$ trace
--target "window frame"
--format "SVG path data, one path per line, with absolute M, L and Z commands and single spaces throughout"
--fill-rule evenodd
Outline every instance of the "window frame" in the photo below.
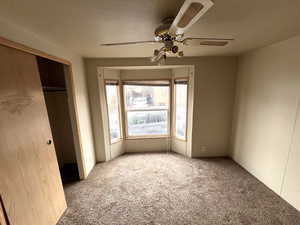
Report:
M 126 79 L 121 82 L 123 99 L 122 97 L 123 104 L 122 107 L 124 110 L 123 114 L 125 119 L 124 121 L 125 125 L 125 139 L 127 140 L 144 139 L 152 139 L 167 138 L 171 136 L 171 112 L 172 90 L 172 86 L 171 79 L 136 79 L 132 80 Z M 126 99 L 125 86 L 128 85 L 134 85 L 139 86 L 143 85 L 148 86 L 162 86 L 158 83 L 161 82 L 167 82 L 167 84 L 163 86 L 165 86 L 169 87 L 169 95 L 168 108 L 166 109 L 143 109 L 127 110 L 125 97 Z M 126 112 L 140 112 L 143 111 L 167 111 L 167 134 L 163 135 L 139 135 L 137 136 L 129 135 L 128 128 L 128 113 Z
M 174 104 L 173 108 L 174 108 L 173 132 L 175 139 L 186 142 L 188 141 L 187 135 L 188 129 L 188 125 L 189 103 L 189 77 L 178 77 L 174 78 L 173 88 L 174 90 Z M 187 95 L 186 102 L 187 100 L 186 109 L 186 123 L 185 138 L 184 138 L 177 136 L 176 129 L 176 94 L 176 81 L 182 81 L 187 83 Z
M 122 85 L 121 84 L 120 80 L 116 79 L 104 79 L 104 88 L 106 109 L 108 122 L 109 140 L 111 145 L 119 142 L 123 140 L 123 133 L 122 118 L 121 95 L 121 91 L 120 89 Z M 114 83 L 116 83 L 117 89 L 118 106 L 119 116 L 119 123 L 120 133 L 120 137 L 116 139 L 112 139 L 110 129 L 109 109 L 108 104 L 107 93 L 106 86 L 112 84 L 108 84 L 109 82 Z

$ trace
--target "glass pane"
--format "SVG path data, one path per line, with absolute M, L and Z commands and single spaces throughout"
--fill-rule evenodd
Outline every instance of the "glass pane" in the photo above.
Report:
M 106 85 L 106 93 L 107 99 L 108 113 L 109 121 L 110 133 L 111 139 L 112 141 L 120 138 L 121 136 L 119 116 L 119 107 L 118 90 L 118 86 L 116 85 Z
M 167 120 L 168 116 L 168 111 L 166 110 L 162 110 L 164 111 L 141 111 L 127 112 L 128 128 L 128 135 L 131 136 L 154 135 L 167 135 L 168 133 L 168 124 Z
M 146 109 L 168 109 L 169 105 L 169 86 L 157 86 L 135 85 L 126 85 L 124 86 L 125 90 L 125 102 L 126 108 L 127 110 Z
M 176 103 L 175 109 L 176 115 L 176 136 L 183 139 L 186 139 L 186 132 L 187 112 L 187 84 L 177 84 L 175 85 Z

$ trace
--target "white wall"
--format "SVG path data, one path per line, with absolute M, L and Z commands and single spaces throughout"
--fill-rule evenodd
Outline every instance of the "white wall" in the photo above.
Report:
M 300 133 L 299 116 L 300 84 L 300 36 L 260 49 L 250 52 L 239 58 L 238 83 L 234 124 L 235 123 L 233 135 L 233 149 L 232 156 L 236 161 L 269 187 L 288 201 L 297 208 L 300 209 L 300 154 L 299 137 Z
M 194 85 L 194 92 L 193 129 L 192 146 L 193 152 L 191 153 L 192 157 L 227 156 L 229 153 L 230 136 L 232 127 L 232 114 L 235 91 L 237 61 L 237 57 L 186 57 L 182 58 L 167 58 L 167 65 L 195 65 Z M 91 108 L 94 125 L 100 122 L 98 118 L 102 116 L 98 106 L 99 102 L 97 80 L 97 67 L 124 66 L 147 66 L 156 65 L 151 63 L 149 58 L 85 58 L 85 64 Z M 97 148 L 97 152 L 102 150 Z
M 75 91 L 77 104 L 77 108 L 79 117 L 79 127 L 81 131 L 82 136 L 81 137 L 82 141 L 83 153 L 84 153 L 83 157 L 86 175 L 91 171 L 95 164 L 95 160 L 93 138 L 91 126 L 91 122 L 88 97 L 86 83 L 82 58 L 68 50 L 64 49 L 64 47 L 54 43 L 49 42 L 47 39 L 16 25 L 9 23 L 6 21 L 0 20 L 0 36 L 16 42 L 24 44 L 32 48 L 40 50 L 52 55 L 66 59 L 72 62 L 72 66 L 74 75 Z M 81 177 L 83 177 L 83 168 L 80 168 Z

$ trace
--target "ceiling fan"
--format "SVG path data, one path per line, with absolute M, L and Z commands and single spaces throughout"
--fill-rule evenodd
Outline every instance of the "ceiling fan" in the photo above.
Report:
M 181 44 L 189 46 L 193 45 L 214 46 L 224 46 L 235 39 L 223 38 L 192 37 L 184 37 L 184 33 L 206 13 L 214 4 L 213 0 L 185 0 L 185 1 L 176 17 L 169 17 L 164 19 L 160 25 L 155 29 L 154 34 L 154 40 L 144 41 L 140 41 L 117 43 L 102 44 L 102 46 L 117 46 L 124 45 L 145 44 L 162 43 L 165 45 L 159 49 L 155 49 L 153 56 L 151 59 L 152 62 L 157 62 L 161 63 L 165 62 L 167 55 L 174 55 L 180 57 L 184 56 L 183 51 L 179 51 L 179 48 L 177 44 Z

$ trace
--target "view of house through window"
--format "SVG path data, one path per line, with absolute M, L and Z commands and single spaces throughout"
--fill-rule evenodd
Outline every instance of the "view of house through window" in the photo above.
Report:
M 181 139 L 186 140 L 187 117 L 187 106 L 188 86 L 187 81 L 183 80 L 177 80 L 179 81 L 175 81 L 175 136 Z
M 124 88 L 124 94 L 126 119 L 127 135 L 128 137 L 147 136 L 164 136 L 169 134 L 169 116 L 170 94 L 170 89 L 169 82 L 164 81 L 159 83 L 155 81 L 153 84 L 149 83 L 125 83 Z
M 120 117 L 120 110 L 119 106 L 120 102 L 119 97 L 119 86 L 117 82 L 111 81 L 107 81 L 106 84 L 106 93 L 108 112 L 109 122 L 110 134 L 111 142 L 114 142 L 120 139 L 121 137 Z

